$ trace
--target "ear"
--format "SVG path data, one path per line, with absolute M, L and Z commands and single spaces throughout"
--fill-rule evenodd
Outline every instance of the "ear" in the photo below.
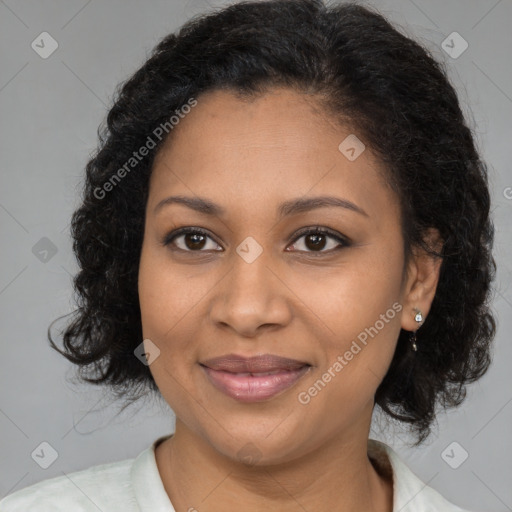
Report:
M 441 257 L 430 254 L 420 247 L 414 246 L 412 250 L 412 254 L 408 265 L 403 294 L 403 312 L 401 322 L 402 329 L 409 331 L 415 331 L 421 324 L 415 321 L 416 309 L 422 312 L 424 322 L 430 310 L 432 302 L 434 298 L 438 283 L 442 259 Z M 429 228 L 423 238 L 430 248 L 435 249 L 439 254 L 444 244 L 437 229 L 433 228 Z

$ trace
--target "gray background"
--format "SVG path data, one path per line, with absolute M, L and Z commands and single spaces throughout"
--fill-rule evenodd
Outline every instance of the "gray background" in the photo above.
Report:
M 72 310 L 71 276 L 77 271 L 68 230 L 70 217 L 78 202 L 83 167 L 97 144 L 96 131 L 109 106 L 115 86 L 139 67 L 158 40 L 197 13 L 228 2 L 171 0 L 133 1 L 44 1 L 0 0 L 1 63 L 0 68 L 1 167 L 0 208 L 2 247 L 0 254 L 0 294 L 2 366 L 0 377 L 0 497 L 33 483 L 94 465 L 135 457 L 157 437 L 172 431 L 172 414 L 164 402 L 141 403 L 118 416 L 100 388 L 73 383 L 74 367 L 47 344 L 46 331 L 51 320 Z M 481 151 L 489 166 L 496 234 L 495 255 L 499 268 L 493 307 L 499 319 L 493 367 L 483 379 L 469 388 L 469 397 L 461 409 L 439 416 L 439 431 L 419 450 L 406 447 L 406 435 L 377 432 L 374 436 L 390 442 L 422 480 L 443 493 L 448 499 L 470 510 L 512 511 L 512 379 L 508 364 L 512 357 L 512 294 L 511 233 L 512 193 L 511 153 L 512 75 L 510 66 L 512 6 L 511 0 L 391 0 L 367 3 L 378 7 L 400 30 L 429 47 L 438 59 L 446 62 Z M 454 60 L 440 45 L 455 30 L 470 44 L 467 50 Z M 58 42 L 58 49 L 45 60 L 30 45 L 45 30 Z M 58 452 L 58 458 L 45 470 L 30 455 L 45 441 Z M 45 236 L 58 251 L 45 257 L 32 248 Z M 444 461 L 441 453 L 449 453 L 452 465 L 461 460 L 465 449 L 470 457 L 455 470 Z M 452 442 L 458 443 L 453 450 L 444 451 Z

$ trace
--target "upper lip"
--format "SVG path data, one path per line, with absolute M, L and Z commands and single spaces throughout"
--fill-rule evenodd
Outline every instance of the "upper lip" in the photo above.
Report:
M 310 366 L 308 363 L 280 356 L 269 354 L 260 355 L 251 357 L 246 357 L 234 354 L 228 354 L 204 361 L 200 364 L 214 370 L 218 370 L 236 373 L 249 373 L 268 372 L 280 370 L 290 371 L 299 369 L 305 366 Z

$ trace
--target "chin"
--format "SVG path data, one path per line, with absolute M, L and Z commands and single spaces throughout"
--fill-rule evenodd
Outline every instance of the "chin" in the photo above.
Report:
M 224 425 L 226 430 L 219 426 L 213 431 L 203 431 L 202 437 L 218 452 L 230 459 L 249 466 L 255 466 L 274 465 L 290 461 L 300 456 L 304 451 L 310 437 L 298 422 L 295 426 L 288 425 L 286 430 L 278 428 L 283 419 L 273 417 L 272 419 L 264 422 L 264 428 L 260 419 L 250 423 L 245 422 L 234 425 Z

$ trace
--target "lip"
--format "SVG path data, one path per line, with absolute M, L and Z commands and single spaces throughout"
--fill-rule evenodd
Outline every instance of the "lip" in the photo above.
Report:
M 280 370 L 287 370 L 285 371 L 295 370 L 309 364 L 307 362 L 283 357 L 271 354 L 266 354 L 249 357 L 233 354 L 229 354 L 203 361 L 201 364 L 213 370 L 218 370 L 235 373 L 258 373 L 275 371 Z
M 305 362 L 269 354 L 247 358 L 239 355 L 230 354 L 207 360 L 199 364 L 213 386 L 232 398 L 242 402 L 256 402 L 270 399 L 290 388 L 310 369 L 311 365 Z

